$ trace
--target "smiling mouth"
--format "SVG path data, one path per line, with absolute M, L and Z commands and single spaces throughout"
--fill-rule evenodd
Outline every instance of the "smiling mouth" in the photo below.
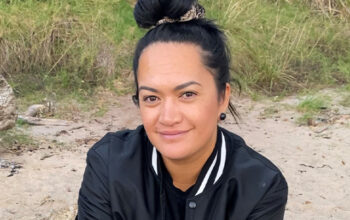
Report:
M 158 132 L 163 138 L 168 139 L 175 139 L 180 137 L 186 134 L 189 130 L 175 130 L 173 131 L 160 131 Z

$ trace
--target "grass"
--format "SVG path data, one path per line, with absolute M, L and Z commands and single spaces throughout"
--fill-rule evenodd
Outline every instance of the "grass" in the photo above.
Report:
M 205 1 L 210 17 L 217 20 L 224 29 L 231 47 L 233 62 L 232 68 L 234 77 L 239 79 L 246 91 L 251 92 L 258 91 L 270 95 L 275 95 L 284 92 L 289 93 L 308 88 L 330 86 L 350 83 L 350 45 L 348 40 L 350 36 L 349 15 L 345 12 L 340 16 L 333 11 L 329 12 L 320 10 L 321 4 L 308 4 L 315 1 L 299 1 L 243 0 L 231 1 L 227 0 L 213 1 Z M 348 10 L 350 5 L 350 1 L 342 1 Z M 340 1 L 330 1 L 339 3 L 333 7 L 339 7 Z
M 28 96 L 37 91 L 48 94 L 54 93 L 58 96 L 64 96 L 74 93 L 89 97 L 96 86 L 102 86 L 113 87 L 111 80 L 121 77 L 131 68 L 131 55 L 130 51 L 136 40 L 142 35 L 142 31 L 137 28 L 132 15 L 132 7 L 128 2 L 121 0 L 108 1 L 104 0 L 90 1 L 67 0 L 57 1 L 52 0 L 44 1 L 29 0 L 25 1 L 8 0 L 10 1 L 0 1 L 0 73 L 4 75 L 12 86 L 17 96 L 22 97 Z
M 98 117 L 102 117 L 106 114 L 108 110 L 107 106 L 103 105 L 101 106 L 99 106 L 97 110 L 93 115 L 93 116 Z
M 329 108 L 330 104 L 330 97 L 326 96 L 322 96 L 318 95 L 320 96 L 307 96 L 298 104 L 297 109 L 298 111 L 302 113 L 302 116 L 297 119 L 297 123 L 300 124 L 309 124 L 310 120 L 314 120 L 318 115 Z
M 260 116 L 264 118 L 270 118 L 279 112 L 279 109 L 275 106 L 270 106 L 266 108 L 263 110 L 264 111 L 260 113 Z
M 350 107 L 350 94 L 346 94 L 348 95 L 345 95 L 342 99 L 339 104 L 340 104 L 345 107 Z
M 26 125 L 19 121 L 16 127 L 12 129 L 4 131 L 0 131 L 0 152 L 5 151 L 11 151 L 20 152 L 24 150 L 25 149 L 32 149 L 37 148 L 37 144 L 35 140 L 31 137 L 23 132 L 19 127 L 23 126 L 27 126 Z
M 48 97 L 53 97 L 57 100 L 72 98 L 83 101 L 92 97 L 98 87 L 108 88 L 119 94 L 131 93 L 133 86 L 129 76 L 132 72 L 132 63 L 133 49 L 137 41 L 146 31 L 138 28 L 133 18 L 133 0 L 48 0 L 44 1 L 34 0 L 0 0 L 0 74 L 4 75 L 13 88 L 17 96 L 27 103 L 38 102 Z M 205 6 L 208 18 L 216 20 L 227 36 L 232 53 L 232 75 L 240 81 L 244 90 L 256 97 L 263 95 L 285 95 L 307 89 L 350 84 L 350 23 L 349 12 L 350 0 L 319 0 L 305 1 L 267 0 L 220 0 L 216 1 L 202 0 L 201 3 Z
M 328 108 L 329 104 L 329 97 L 325 96 L 308 96 L 302 100 L 297 107 L 297 109 L 301 112 L 313 112 L 317 113 L 323 110 Z

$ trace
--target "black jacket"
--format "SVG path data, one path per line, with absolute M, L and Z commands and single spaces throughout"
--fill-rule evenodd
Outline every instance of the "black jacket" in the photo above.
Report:
M 125 220 L 165 220 L 166 208 L 164 204 L 165 195 L 162 180 L 159 170 L 159 155 L 148 139 L 142 125 L 135 130 L 129 130 L 109 133 L 93 146 L 89 151 L 87 157 L 87 164 L 78 198 L 78 219 Z M 211 167 L 202 178 L 200 186 L 187 201 L 186 216 L 185 220 L 243 220 L 248 219 L 271 220 L 282 220 L 287 199 L 287 184 L 281 172 L 268 160 L 247 146 L 240 137 L 220 127 L 222 144 Z

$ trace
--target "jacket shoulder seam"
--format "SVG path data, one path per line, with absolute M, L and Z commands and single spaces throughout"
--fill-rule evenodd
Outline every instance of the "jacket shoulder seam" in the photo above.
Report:
M 249 146 L 245 145 L 244 147 L 243 145 L 243 149 L 253 158 L 257 160 L 267 168 L 275 172 L 280 173 L 282 172 L 271 162 L 266 158 L 261 158 L 256 155 L 252 154 L 253 148 L 252 150 Z M 263 160 L 267 160 L 272 164 L 265 163 L 267 162 Z M 258 154 L 263 157 L 265 156 Z

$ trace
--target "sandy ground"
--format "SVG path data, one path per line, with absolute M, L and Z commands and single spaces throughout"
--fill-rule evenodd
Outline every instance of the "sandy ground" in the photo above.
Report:
M 328 114 L 328 119 L 317 122 L 315 126 L 299 126 L 296 122 L 299 113 L 284 106 L 289 105 L 295 105 L 299 100 L 294 97 L 289 97 L 280 102 L 264 101 L 255 102 L 249 99 L 240 97 L 233 100 L 242 116 L 243 121 L 240 126 L 235 125 L 230 117 L 224 122 L 222 126 L 242 136 L 250 146 L 273 161 L 283 172 L 289 185 L 289 198 L 286 211 L 285 220 L 324 220 L 329 219 L 346 220 L 350 219 L 350 108 L 339 108 L 336 114 Z M 42 141 L 38 150 L 24 152 L 19 155 L 11 154 L 0 154 L 0 159 L 18 164 L 22 167 L 17 169 L 13 176 L 9 176 L 11 168 L 0 169 L 0 219 L 74 219 L 77 198 L 85 165 L 86 152 L 92 144 L 108 131 L 115 131 L 125 128 L 135 128 L 140 122 L 137 109 L 132 103 L 129 97 L 117 97 L 107 113 L 103 117 L 86 119 L 82 118 L 70 126 L 61 127 L 57 126 L 32 126 L 25 131 Z

